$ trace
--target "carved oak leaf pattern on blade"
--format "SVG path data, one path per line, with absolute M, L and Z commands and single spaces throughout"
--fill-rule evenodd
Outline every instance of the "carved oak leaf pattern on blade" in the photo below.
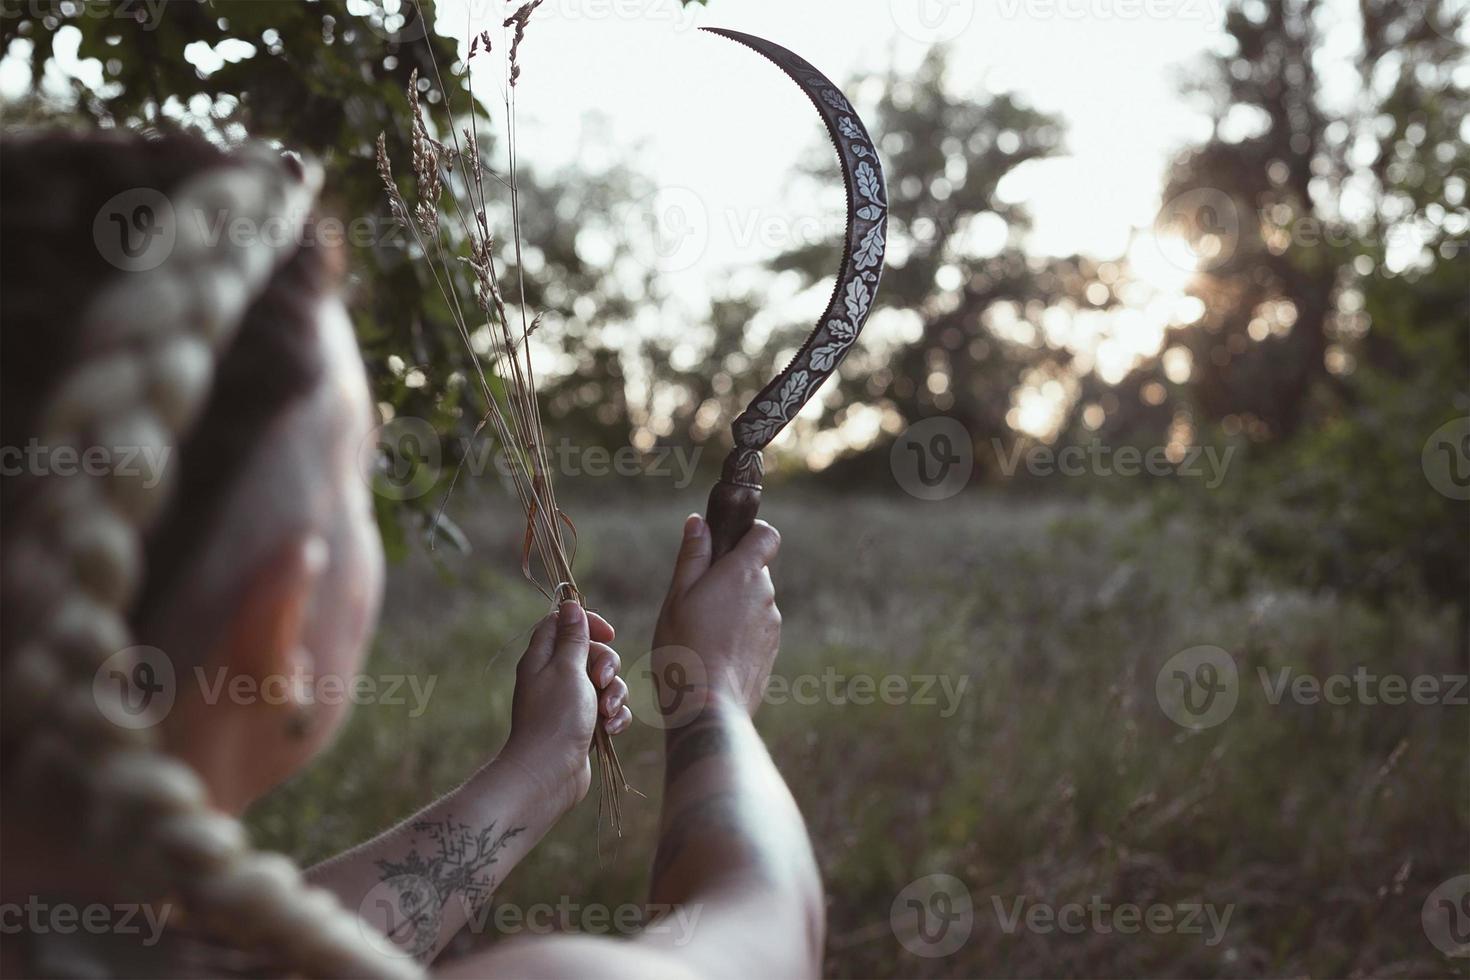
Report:
M 824 100 L 836 110 L 845 112 L 849 110 L 849 106 L 845 98 L 840 94 L 831 89 L 824 89 L 821 94 Z
M 885 205 L 882 196 L 882 185 L 875 169 L 865 161 L 858 164 L 854 171 L 859 193 L 865 198 L 881 208 Z
M 865 270 L 876 267 L 881 263 L 884 252 L 885 243 L 882 225 L 874 225 L 866 234 L 854 255 L 854 263 L 858 269 Z
M 811 362 L 814 369 L 825 373 L 831 371 L 848 348 L 850 342 L 832 342 L 813 349 L 811 356 Z
M 766 415 L 775 417 L 782 421 L 789 421 L 789 414 L 793 405 L 799 405 L 805 393 L 810 376 L 807 371 L 801 370 L 793 373 L 780 388 L 774 400 L 766 400 L 759 403 L 756 408 Z
M 814 102 L 836 146 L 848 193 L 849 217 L 843 259 L 830 304 L 818 326 L 782 373 L 766 385 L 748 408 L 733 422 L 736 450 L 757 458 L 760 451 L 784 427 L 816 391 L 852 347 L 872 307 L 886 249 L 886 204 L 881 165 L 874 143 L 850 103 L 836 86 L 809 63 L 773 42 L 731 31 L 715 30 L 756 50 L 785 70 Z M 759 486 L 758 475 L 751 475 L 752 485 Z
M 871 294 L 865 282 L 860 279 L 853 279 L 849 284 L 845 292 L 844 299 L 849 319 L 854 323 L 861 323 L 867 314 L 871 301 Z

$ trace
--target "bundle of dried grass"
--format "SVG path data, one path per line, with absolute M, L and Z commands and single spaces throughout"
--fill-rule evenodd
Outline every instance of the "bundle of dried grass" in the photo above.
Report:
M 528 316 L 524 275 L 517 167 L 515 90 L 521 71 L 518 57 L 531 15 L 543 0 L 525 0 L 504 20 L 501 31 L 513 29 L 504 63 L 503 91 L 506 114 L 509 173 L 499 176 L 482 161 L 479 143 L 479 110 L 472 94 L 468 95 L 470 126 L 455 132 L 449 94 L 430 46 L 430 60 L 450 118 L 448 145 L 432 135 L 420 97 L 418 72 L 415 68 L 408 87 L 415 202 L 410 208 L 394 177 L 383 133 L 376 142 L 377 167 L 394 217 L 414 237 L 450 312 L 487 409 L 473 432 L 477 438 L 488 425 L 506 452 L 509 476 L 527 519 L 521 560 L 523 573 L 550 601 L 583 600 L 572 570 L 576 528 L 557 503 L 539 406 L 529 339 L 541 324 L 541 315 Z M 518 295 L 517 314 L 509 312 L 495 255 L 496 241 L 490 230 L 485 182 L 487 174 L 509 192 Z M 628 787 L 611 739 L 599 724 L 594 744 L 599 763 L 601 812 L 610 816 L 614 830 L 621 834 L 620 792 Z M 464 67 L 466 82 L 472 82 L 475 61 L 493 51 L 489 30 L 473 36 Z M 491 338 L 490 352 L 482 358 L 471 339 L 482 321 Z M 468 265 L 473 304 L 461 301 L 462 267 Z M 441 224 L 441 210 L 457 224 L 458 236 L 449 235 Z M 414 0 L 418 17 L 425 17 L 418 0 Z M 441 207 L 447 189 L 449 208 Z

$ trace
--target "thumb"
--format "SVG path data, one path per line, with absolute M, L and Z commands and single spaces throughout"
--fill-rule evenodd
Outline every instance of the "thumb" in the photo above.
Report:
M 589 645 L 589 630 L 587 617 L 581 605 L 575 601 L 569 600 L 562 603 L 557 615 L 555 644 L 550 660 L 551 664 L 572 668 L 585 674 Z
M 697 582 L 710 567 L 712 552 L 712 542 L 708 526 L 699 514 L 690 514 L 684 525 L 684 535 L 677 558 L 670 588 L 671 595 L 682 595 Z

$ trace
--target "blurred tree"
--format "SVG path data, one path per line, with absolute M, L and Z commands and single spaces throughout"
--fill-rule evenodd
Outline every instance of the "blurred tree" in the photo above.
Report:
M 1162 222 L 1187 238 L 1200 269 L 1192 288 L 1206 306 L 1203 318 L 1171 339 L 1192 353 L 1189 379 L 1170 383 L 1158 361 L 1149 362 L 1118 387 L 1124 411 L 1109 416 L 1103 432 L 1112 439 L 1142 432 L 1157 440 L 1182 419 L 1196 435 L 1246 439 L 1256 448 L 1235 491 L 1210 500 L 1243 522 L 1244 541 L 1300 584 L 1381 592 L 1426 587 L 1465 606 L 1470 592 L 1470 525 L 1463 506 L 1429 485 L 1420 459 L 1425 442 L 1443 423 L 1470 413 L 1470 214 L 1465 207 L 1470 164 L 1464 128 L 1467 111 L 1465 25 L 1439 0 L 1407 5 L 1380 0 L 1359 3 L 1355 94 L 1327 98 L 1320 79 L 1329 31 L 1349 30 L 1318 0 L 1244 1 L 1231 4 L 1224 20 L 1229 44 L 1197 91 L 1211 100 L 1216 123 L 1212 139 L 1180 157 L 1168 179 Z M 1153 383 L 1169 393 L 1166 401 L 1150 410 L 1126 394 Z
M 947 75 L 948 52 L 935 47 L 915 72 L 891 70 L 845 87 L 856 93 L 871 85 L 882 94 L 865 114 L 883 152 L 890 201 L 888 262 L 873 318 L 862 344 L 850 354 L 822 400 L 827 413 L 817 424 L 799 418 L 795 429 L 809 436 L 816 427 L 841 426 L 853 411 L 880 410 L 890 435 L 908 422 L 942 412 L 963 422 L 987 459 L 991 437 L 1008 443 L 1015 433 L 1007 421 L 1015 388 L 1030 370 L 1064 370 L 1070 355 L 1046 344 L 1039 320 L 1048 304 L 1080 299 L 1095 271 L 1084 259 L 1036 260 L 1023 254 L 1020 243 L 1029 221 L 1023 206 L 1002 202 L 994 191 L 1003 178 L 1025 163 L 1056 153 L 1061 141 L 1060 123 L 1005 93 L 978 99 L 955 94 Z M 703 363 L 684 371 L 673 370 L 665 352 L 649 352 L 659 376 L 679 386 L 684 395 L 679 429 L 695 442 L 742 409 L 785 352 L 793 351 L 813 325 L 793 322 L 777 329 L 759 352 L 744 351 L 739 341 L 744 326 L 761 304 L 754 295 L 733 294 L 713 304 L 714 340 Z M 774 272 L 796 273 L 803 288 L 828 284 L 838 266 L 842 243 L 835 239 L 790 249 L 772 261 Z M 887 474 L 886 448 L 881 441 L 834 464 L 829 475 L 840 479 Z M 828 185 L 835 178 L 829 145 L 815 152 L 808 177 Z
M 165 4 L 59 2 L 18 5 L 0 20 L 0 52 L 28 61 L 35 84 L 29 96 L 5 107 L 7 125 L 60 124 L 153 129 L 194 128 L 225 144 L 251 135 L 317 156 L 328 172 L 323 211 L 343 220 L 353 279 L 355 320 L 376 392 L 399 413 L 428 418 L 441 430 L 465 436 L 472 431 L 482 408 L 463 382 L 470 363 L 428 267 L 389 218 L 372 151 L 380 131 L 408 195 L 408 107 L 405 90 L 415 69 L 431 125 L 466 127 L 471 103 L 454 41 L 433 31 L 434 5 L 403 0 L 179 0 Z M 519 175 L 526 260 L 525 297 L 570 356 L 577 376 L 547 387 L 548 410 L 579 414 L 575 437 L 626 441 L 627 425 L 619 354 L 602 342 L 603 325 L 631 318 L 634 302 L 653 290 L 649 274 L 620 261 L 628 244 L 613 218 L 619 203 L 634 198 L 634 174 L 620 165 L 598 174 L 563 172 L 547 180 L 523 167 Z M 78 35 L 77 58 L 101 64 L 101 83 L 93 85 L 53 70 L 58 39 L 73 31 Z M 490 219 L 500 233 L 502 272 L 519 299 L 520 273 L 510 241 L 509 200 L 500 200 Z M 588 262 L 578 250 L 578 235 L 596 235 L 611 243 L 611 255 Z M 478 129 L 486 160 L 494 160 L 495 139 L 482 116 Z M 66 92 L 55 92 L 57 78 L 65 78 Z M 450 441 L 450 461 L 462 441 Z

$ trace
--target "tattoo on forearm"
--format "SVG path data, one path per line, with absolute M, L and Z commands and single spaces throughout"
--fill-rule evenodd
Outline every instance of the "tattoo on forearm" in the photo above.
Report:
M 478 908 L 493 892 L 497 881 L 489 870 L 506 844 L 526 829 L 521 825 L 496 834 L 494 821 L 478 831 L 465 823 L 429 820 L 412 823 L 410 830 L 421 836 L 402 860 L 377 860 L 383 894 L 376 904 L 386 917 L 385 929 L 390 939 L 416 956 L 432 951 L 440 931 L 443 909 L 453 895 L 460 894 L 468 912 Z M 432 845 L 428 858 L 420 854 L 417 845 L 425 836 Z
M 671 785 L 686 771 L 700 761 L 713 756 L 728 753 L 732 747 L 729 732 L 717 720 L 712 722 L 700 720 L 670 733 L 666 745 L 666 762 L 665 785 Z
M 657 888 L 661 879 L 674 865 L 691 840 L 714 832 L 741 835 L 742 829 L 738 816 L 735 792 L 722 791 L 705 798 L 687 807 L 675 816 L 661 835 L 652 871 L 651 880 L 653 887 Z

